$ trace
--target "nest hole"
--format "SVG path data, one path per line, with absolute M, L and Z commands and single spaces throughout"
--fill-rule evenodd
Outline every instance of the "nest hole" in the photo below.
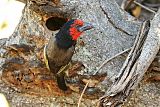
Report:
M 51 17 L 47 19 L 46 22 L 46 27 L 50 30 L 54 31 L 58 30 L 66 23 L 68 19 L 66 18 L 55 17 Z

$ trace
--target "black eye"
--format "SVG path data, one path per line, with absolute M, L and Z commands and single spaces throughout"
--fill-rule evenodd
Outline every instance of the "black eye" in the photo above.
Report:
M 81 26 L 78 26 L 76 27 L 79 32 L 81 27 Z
M 71 26 L 77 29 L 78 29 L 82 26 L 77 25 L 73 25 L 75 26 Z
M 84 25 L 77 25 L 81 27 Z
M 80 28 L 82 26 L 77 25 L 76 28 Z

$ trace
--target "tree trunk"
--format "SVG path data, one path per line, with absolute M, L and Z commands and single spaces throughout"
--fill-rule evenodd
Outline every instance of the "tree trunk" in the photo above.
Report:
M 56 87 L 55 81 L 48 76 L 52 75 L 46 68 L 44 63 L 43 52 L 44 45 L 48 42 L 49 37 L 57 32 L 60 28 L 68 19 L 77 18 L 81 19 L 88 22 L 92 22 L 96 26 L 95 29 L 91 30 L 84 34 L 82 38 L 78 42 L 75 55 L 74 53 L 73 60 L 82 62 L 85 67 L 85 69 L 78 73 L 82 77 L 86 75 L 93 75 L 98 67 L 100 66 L 103 61 L 132 46 L 136 37 L 136 36 L 140 29 L 141 22 L 135 21 L 135 19 L 122 10 L 120 8 L 114 0 L 86 0 L 88 1 L 80 0 L 60 0 L 62 1 L 56 0 L 26 0 L 28 1 L 22 0 L 22 1 L 27 3 L 23 11 L 22 17 L 17 27 L 11 37 L 3 42 L 1 42 L 0 49 L 1 54 L 0 65 L 2 77 L 2 80 L 0 84 L 1 92 L 5 94 L 9 101 L 12 106 L 31 106 L 31 105 L 39 107 L 42 106 L 71 106 L 75 107 L 76 106 L 84 85 L 80 88 L 81 84 L 73 86 L 71 90 L 64 93 Z M 107 73 L 107 78 L 113 80 L 120 70 L 126 58 L 126 54 L 125 56 L 120 56 L 106 64 L 96 75 Z M 106 84 L 102 87 L 102 83 L 99 83 L 96 87 L 101 86 L 97 89 L 102 91 L 98 94 L 94 89 L 92 94 L 86 92 L 85 97 L 81 102 L 81 107 L 88 106 L 97 106 L 96 102 L 99 97 L 102 97 L 102 93 L 109 87 Z M 82 40 L 85 45 L 81 46 Z

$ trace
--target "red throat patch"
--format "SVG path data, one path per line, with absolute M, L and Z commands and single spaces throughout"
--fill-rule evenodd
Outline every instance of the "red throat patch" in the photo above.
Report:
M 75 26 L 79 25 L 77 26 L 83 26 L 84 22 L 82 20 L 76 19 L 78 20 L 75 20 L 73 24 L 71 26 L 70 31 L 70 35 L 71 35 L 73 40 L 77 40 L 78 38 L 82 33 L 83 32 L 79 32 Z
M 79 32 L 75 27 L 71 27 L 73 28 L 70 28 L 70 35 L 71 35 L 73 40 L 77 40 L 78 38 L 82 33 L 83 32 Z

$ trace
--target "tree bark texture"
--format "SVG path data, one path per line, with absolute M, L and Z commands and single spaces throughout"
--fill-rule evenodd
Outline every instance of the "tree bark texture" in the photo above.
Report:
M 153 61 L 159 51 L 160 45 L 160 38 L 159 33 L 160 35 L 159 24 L 160 20 L 159 19 L 160 11 L 158 11 L 151 23 L 150 31 L 149 28 L 149 24 L 146 22 L 142 25 L 141 30 L 142 30 L 137 36 L 134 44 L 124 64 L 120 71 L 120 72 L 112 86 L 109 88 L 105 96 L 101 99 L 102 101 L 102 106 L 119 106 L 123 104 L 123 103 L 126 99 L 126 97 L 130 96 L 133 91 L 137 86 L 140 81 L 142 80 L 145 73 Z M 149 34 L 148 32 L 149 30 Z M 147 39 L 146 37 L 147 35 Z M 144 45 L 143 43 L 144 41 Z
M 5 94 L 9 101 L 12 106 L 28 106 L 36 104 L 37 107 L 42 106 L 73 106 L 73 107 L 77 106 L 78 99 L 81 91 L 75 92 L 70 92 L 64 93 L 54 87 L 54 82 L 50 80 L 43 81 L 39 81 L 42 75 L 52 75 L 47 70 L 44 64 L 43 53 L 43 49 L 48 40 L 51 35 L 56 33 L 59 28 L 69 19 L 78 18 L 88 22 L 92 22 L 96 27 L 92 30 L 86 32 L 79 40 L 76 48 L 76 52 L 73 58 L 73 60 L 82 62 L 85 67 L 85 69 L 78 73 L 82 75 L 93 75 L 96 70 L 103 62 L 105 60 L 126 49 L 130 48 L 133 44 L 137 34 L 140 30 L 141 22 L 135 21 L 135 19 L 122 10 L 114 0 L 72 0 L 60 0 L 62 1 L 56 0 L 51 1 L 49 0 L 27 0 L 25 8 L 24 8 L 22 17 L 17 27 L 11 37 L 3 42 L 0 41 L 1 45 L 0 49 L 1 55 L 0 64 L 2 79 L 0 87 L 2 87 L 1 92 Z M 126 55 L 122 55 L 107 63 L 96 75 L 100 74 L 107 73 L 107 78 L 114 79 L 116 74 L 119 72 L 126 58 Z M 96 100 L 103 95 L 100 94 L 96 99 L 92 100 L 86 97 L 82 100 L 81 107 L 88 106 L 96 106 Z M 103 91 L 106 91 L 107 85 L 103 85 Z M 36 96 L 30 96 L 25 93 L 34 94 Z M 11 72 L 14 72 L 15 77 L 13 77 Z M 97 85 L 102 87 L 102 82 Z M 84 46 L 81 46 L 81 42 L 84 42 Z M 24 94 L 18 94 L 18 92 L 19 92 Z M 30 78 L 28 80 L 28 74 Z M 27 83 L 23 81 L 28 81 Z M 32 100 L 29 98 L 32 97 Z M 30 87 L 33 85 L 34 87 Z M 29 81 L 32 80 L 33 82 Z

